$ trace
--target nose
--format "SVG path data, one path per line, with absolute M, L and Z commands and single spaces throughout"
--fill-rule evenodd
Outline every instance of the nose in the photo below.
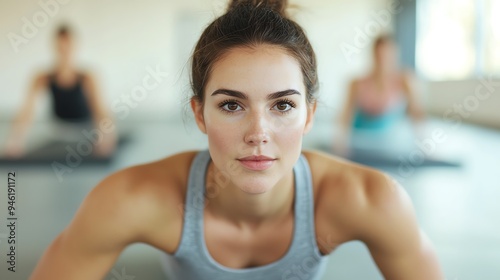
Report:
M 254 114 L 251 118 L 249 127 L 245 136 L 244 140 L 247 144 L 255 146 L 264 144 L 268 143 L 270 139 L 270 135 L 268 130 L 266 127 L 267 122 L 265 118 L 262 114 Z

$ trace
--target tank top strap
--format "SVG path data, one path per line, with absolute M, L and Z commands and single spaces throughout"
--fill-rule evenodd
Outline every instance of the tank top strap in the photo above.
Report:
M 198 248 L 202 248 L 204 245 L 200 237 L 203 237 L 203 211 L 206 205 L 205 192 L 205 183 L 206 174 L 211 158 L 208 149 L 200 152 L 195 156 L 190 169 L 185 204 L 183 205 L 184 217 L 183 232 L 180 245 L 174 255 L 178 256 L 183 255 L 189 255 L 193 253 L 188 251 Z M 292 243 L 289 250 L 292 255 L 296 252 L 304 252 L 312 250 L 315 255 L 319 253 L 315 236 L 314 213 L 314 207 L 311 172 L 306 158 L 301 154 L 293 169 L 295 182 L 294 186 L 295 190 L 294 201 L 294 233 Z
M 87 75 L 83 72 L 78 72 L 76 73 L 77 79 L 76 77 L 77 82 L 76 83 L 80 85 L 83 85 L 84 79 L 86 76 Z
M 315 227 L 314 200 L 312 178 L 310 167 L 306 158 L 302 153 L 294 167 L 295 185 L 295 192 L 296 190 L 295 198 L 297 201 L 295 205 L 294 215 L 296 216 L 297 228 L 295 240 L 301 240 L 298 245 L 300 250 L 308 251 L 313 250 L 314 255 L 320 255 L 316 240 Z
M 55 86 L 56 84 L 56 73 L 54 72 L 50 72 L 50 74 L 49 72 L 47 76 L 48 78 L 48 84 L 51 86 Z
M 206 205 L 205 190 L 207 169 L 211 160 L 209 150 L 198 152 L 192 163 L 189 176 L 184 208 L 184 221 L 181 240 L 177 251 L 172 255 L 163 254 L 162 266 L 171 279 L 184 279 L 188 280 L 209 279 L 232 280 L 232 279 L 249 280 L 280 279 L 304 279 L 319 280 L 325 269 L 327 261 L 326 257 L 320 256 L 314 236 L 314 221 L 311 173 L 306 159 L 302 154 L 293 169 L 295 185 L 294 204 L 294 225 L 292 242 L 288 250 L 282 258 L 272 263 L 256 267 L 236 269 L 224 266 L 213 259 L 208 250 L 204 241 L 203 222 L 203 211 Z M 301 269 L 300 273 L 295 269 Z
M 195 248 L 200 245 L 197 239 L 199 231 L 202 230 L 200 224 L 202 220 L 203 210 L 205 206 L 204 188 L 205 184 L 206 170 L 211 159 L 208 149 L 197 153 L 192 162 L 189 173 L 185 203 L 182 205 L 184 214 L 182 235 L 180 244 L 174 255 L 179 256 L 189 254 L 188 250 Z

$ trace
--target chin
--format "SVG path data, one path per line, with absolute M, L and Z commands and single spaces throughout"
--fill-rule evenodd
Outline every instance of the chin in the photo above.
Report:
M 266 186 L 242 186 L 244 187 L 239 187 L 240 190 L 247 194 L 256 195 L 265 193 L 271 189 L 272 188 L 270 188 Z
M 261 177 L 262 178 L 256 177 L 259 175 L 250 175 L 250 178 L 246 178 L 242 180 L 239 182 L 235 182 L 237 187 L 242 191 L 247 194 L 262 194 L 267 192 L 271 190 L 275 184 L 277 182 L 273 182 L 273 180 L 269 180 L 269 178 L 266 179 Z

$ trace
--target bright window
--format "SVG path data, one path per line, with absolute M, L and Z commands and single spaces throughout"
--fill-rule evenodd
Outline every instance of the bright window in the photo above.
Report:
M 422 76 L 431 80 L 457 80 L 496 73 L 500 73 L 500 16 L 500 1 L 496 0 L 419 0 L 418 4 L 417 25 L 417 52 L 416 57 L 417 69 Z
M 485 72 L 489 74 L 500 74 L 500 1 L 496 0 L 489 0 L 485 6 L 486 15 L 485 16 L 485 24 L 486 28 L 485 39 Z

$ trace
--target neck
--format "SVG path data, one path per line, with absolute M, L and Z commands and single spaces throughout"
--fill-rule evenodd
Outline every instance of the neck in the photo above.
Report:
M 226 186 L 219 186 L 214 182 L 212 174 L 217 174 L 212 161 L 208 167 L 207 186 L 217 186 L 218 189 L 213 196 L 208 196 L 208 203 L 207 207 L 212 215 L 228 220 L 232 223 L 240 227 L 245 225 L 255 227 L 265 223 L 282 219 L 288 216 L 293 210 L 294 192 L 294 186 L 293 171 L 282 178 L 275 186 L 265 193 L 259 194 L 249 194 L 244 192 L 228 180 Z
M 385 67 L 379 66 L 376 65 L 373 69 L 372 73 L 375 78 L 379 78 L 381 79 L 385 78 L 390 77 L 395 73 L 397 72 L 397 71 L 396 67 L 388 66 Z
M 72 72 L 74 69 L 72 61 L 68 59 L 69 60 L 59 60 L 56 64 L 56 72 L 63 73 Z

